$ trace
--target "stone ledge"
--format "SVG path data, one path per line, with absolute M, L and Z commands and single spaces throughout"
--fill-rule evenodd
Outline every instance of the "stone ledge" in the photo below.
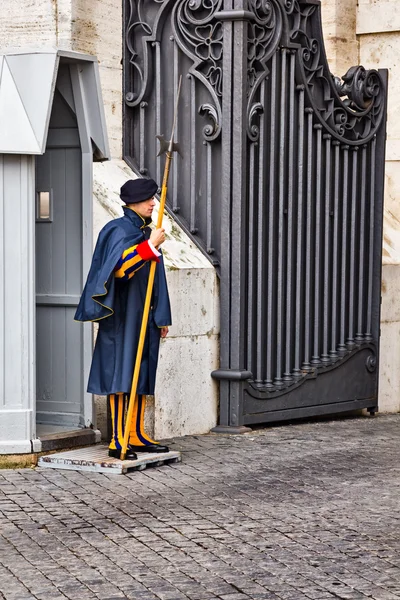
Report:
M 73 450 L 84 447 L 93 446 L 101 441 L 101 432 L 97 429 L 83 429 L 79 430 L 74 430 L 58 433 L 44 435 L 40 437 L 41 446 L 41 450 L 37 452 L 12 454 L 0 454 L 0 469 L 5 469 L 28 468 L 37 466 L 38 459 L 45 454 L 52 453 L 61 450 Z
M 52 434 L 44 435 L 40 437 L 41 445 L 41 452 L 45 452 L 69 448 L 73 448 L 90 445 L 100 442 L 101 434 L 99 430 L 95 429 L 81 429 L 83 430 L 70 431 Z

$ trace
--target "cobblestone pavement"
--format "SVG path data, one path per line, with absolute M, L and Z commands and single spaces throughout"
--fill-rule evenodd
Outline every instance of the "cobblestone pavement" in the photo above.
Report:
M 0 470 L 0 599 L 5 600 L 126 600 L 240 600 L 251 599 L 298 600 L 357 599 L 394 600 L 400 597 L 400 415 L 312 422 L 272 427 L 241 436 L 200 436 L 175 439 L 171 446 L 182 451 L 184 462 L 120 476 L 47 469 Z

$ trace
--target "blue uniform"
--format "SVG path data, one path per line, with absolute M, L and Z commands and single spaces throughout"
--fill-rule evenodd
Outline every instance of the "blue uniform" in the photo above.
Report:
M 103 395 L 130 393 L 149 273 L 150 260 L 135 257 L 130 261 L 133 265 L 128 277 L 117 278 L 115 274 L 121 269 L 121 258 L 127 254 L 127 250 L 135 247 L 149 238 L 151 220 L 145 220 L 131 209 L 124 207 L 124 216 L 110 222 L 100 231 L 87 280 L 75 316 L 77 321 L 98 321 L 99 327 L 88 384 L 88 392 Z M 160 339 L 160 328 L 171 324 L 171 311 L 162 254 L 157 265 L 149 320 L 137 390 L 138 395 L 154 394 L 155 381 Z M 134 255 L 128 254 L 127 260 Z

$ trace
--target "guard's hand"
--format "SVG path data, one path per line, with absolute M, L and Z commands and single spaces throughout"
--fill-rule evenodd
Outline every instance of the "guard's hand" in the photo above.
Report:
M 163 228 L 159 228 L 154 230 L 153 230 L 150 235 L 150 240 L 153 245 L 157 248 L 165 241 L 165 229 Z
M 169 330 L 168 326 L 164 326 L 166 327 L 161 327 L 160 332 L 161 339 L 162 338 L 166 338 L 167 334 L 168 334 Z

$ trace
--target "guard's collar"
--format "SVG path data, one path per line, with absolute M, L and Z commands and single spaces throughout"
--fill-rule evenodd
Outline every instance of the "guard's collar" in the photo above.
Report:
M 132 220 L 135 225 L 141 229 L 143 229 L 148 226 L 152 223 L 152 221 L 151 217 L 145 218 L 138 214 L 134 209 L 129 206 L 123 206 L 123 210 L 125 215 L 126 216 Z

